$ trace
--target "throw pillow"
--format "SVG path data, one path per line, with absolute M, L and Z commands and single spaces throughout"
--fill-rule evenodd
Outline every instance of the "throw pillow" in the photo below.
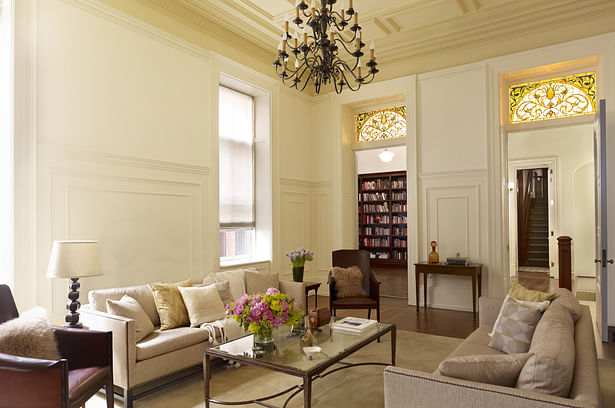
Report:
M 562 397 L 568 397 L 569 395 L 574 373 L 575 355 L 574 324 L 569 310 L 561 304 L 555 304 L 548 309 L 538 324 L 531 345 L 530 350 L 533 354 L 521 371 L 517 380 L 516 387 L 519 388 Z
M 230 284 L 228 280 L 223 281 L 219 282 L 205 283 L 205 280 L 203 285 L 208 286 L 212 284 L 216 286 L 219 295 L 224 305 L 228 304 L 235 300 L 232 295 L 230 288 Z
M 211 322 L 225 317 L 225 309 L 215 284 L 213 285 L 198 287 L 178 287 L 188 312 L 191 327 L 199 327 L 202 323 Z
M 542 315 L 540 310 L 529 305 L 521 303 L 511 296 L 506 296 L 498 317 L 498 324 L 495 326 L 488 346 L 506 353 L 526 353 L 529 349 L 535 328 Z
M 516 300 L 520 303 L 537 309 L 543 312 L 548 308 L 551 303 L 550 301 L 538 302 Z M 490 338 L 491 337 L 492 337 L 495 330 L 495 327 L 498 326 L 499 320 L 500 320 L 501 312 L 499 313 L 497 317 L 495 322 L 494 323 L 492 331 L 488 334 Z M 507 297 L 509 296 L 508 294 Z
M 221 282 L 225 280 L 229 282 L 231 294 L 233 299 L 237 299 L 246 293 L 245 278 L 245 271 L 257 271 L 253 268 L 248 268 L 246 269 L 241 269 L 227 270 L 220 272 L 216 273 L 212 273 L 205 277 L 203 283 L 207 285 L 216 282 Z M 210 280 L 213 279 L 213 282 Z
M 154 297 L 161 324 L 160 329 L 164 330 L 187 325 L 190 323 L 188 314 L 181 295 L 178 289 L 179 286 L 185 287 L 192 286 L 192 282 L 190 279 L 182 282 L 170 284 L 158 283 L 150 284 Z
M 56 341 L 54 333 L 46 317 L 46 313 L 43 308 L 37 307 L 30 311 L 24 313 L 19 317 L 10 320 L 0 324 L 0 352 L 7 354 L 25 357 L 52 360 L 58 360 L 61 358 Z
M 246 293 L 251 295 L 258 293 L 265 293 L 269 287 L 273 287 L 279 290 L 279 275 L 277 274 L 262 273 L 250 271 L 245 271 Z
M 438 369 L 442 375 L 484 383 L 506 386 L 514 386 L 516 382 L 520 372 L 532 354 L 530 353 L 517 353 L 513 354 L 493 355 L 473 355 L 454 357 L 441 362 Z
M 107 299 L 106 304 L 107 312 L 111 314 L 120 316 L 131 319 L 135 321 L 136 337 L 137 342 L 146 337 L 154 331 L 154 325 L 139 302 L 135 299 L 125 294 L 119 301 Z
M 331 276 L 335 283 L 335 291 L 338 298 L 357 296 L 366 296 L 367 294 L 363 286 L 363 274 L 361 270 L 358 266 L 354 266 L 347 268 L 333 267 L 331 271 Z
M 570 313 L 575 324 L 576 324 L 582 315 L 583 311 L 583 308 L 573 294 L 568 290 L 564 288 L 559 288 L 555 290 L 557 296 L 551 303 L 551 305 L 555 305 L 560 304 L 566 308 Z
M 543 292 L 535 290 L 531 290 L 525 287 L 520 284 L 516 282 L 511 284 L 508 294 L 509 295 L 518 300 L 540 302 L 554 299 L 556 296 L 556 292 Z

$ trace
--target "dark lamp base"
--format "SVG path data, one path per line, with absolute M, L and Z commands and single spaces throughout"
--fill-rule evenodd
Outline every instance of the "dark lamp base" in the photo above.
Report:
M 72 282 L 68 285 L 71 290 L 68 295 L 69 301 L 66 306 L 67 310 L 70 312 L 66 314 L 64 327 L 75 328 L 83 328 L 82 322 L 79 322 L 79 316 L 78 309 L 80 308 L 79 295 L 78 289 L 81 287 L 78 281 L 79 278 L 70 278 Z

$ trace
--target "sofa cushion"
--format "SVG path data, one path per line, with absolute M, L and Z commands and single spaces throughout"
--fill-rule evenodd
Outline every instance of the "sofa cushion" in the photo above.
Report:
M 460 356 L 447 359 L 441 362 L 438 369 L 441 374 L 446 376 L 484 383 L 507 386 L 514 386 L 517 380 L 518 375 L 531 355 L 531 353 L 520 353 L 518 354 L 498 354 Z
M 188 325 L 190 322 L 186 308 L 177 286 L 192 286 L 192 281 L 189 279 L 185 281 L 176 283 L 154 283 L 150 284 L 153 292 L 157 310 L 160 317 L 160 330 L 166 330 L 181 326 Z
M 527 288 L 516 282 L 515 282 L 510 285 L 508 295 L 518 300 L 540 302 L 547 300 L 553 300 L 556 296 L 555 292 L 544 292 L 535 290 L 531 290 Z
M 271 287 L 279 289 L 279 274 L 261 273 L 254 271 L 246 271 L 245 273 L 246 293 L 250 294 L 250 295 L 258 293 L 264 293 Z
M 504 353 L 488 346 L 490 340 L 489 333 L 491 329 L 491 326 L 484 326 L 478 328 L 469 335 L 447 358 L 451 358 L 460 356 L 477 355 L 501 355 L 506 353 Z
M 137 300 L 154 325 L 155 326 L 160 325 L 160 319 L 156 307 L 151 287 L 147 285 L 142 285 L 127 287 L 93 290 L 89 291 L 88 296 L 91 307 L 95 310 L 101 312 L 107 312 L 106 303 L 107 299 L 116 300 L 120 300 L 125 294 Z
M 136 361 L 144 360 L 185 348 L 208 340 L 209 336 L 209 332 L 205 329 L 185 327 L 179 327 L 169 330 L 156 330 L 150 335 L 140 342 L 136 344 Z
M 516 301 L 522 304 L 530 306 L 543 312 L 548 308 L 551 303 L 550 301 L 537 302 L 531 301 L 525 301 L 516 299 Z M 493 336 L 493 332 L 495 329 L 495 327 L 499 326 L 499 323 L 501 315 L 501 308 L 500 306 L 500 311 L 493 325 L 494 328 L 489 334 L 490 337 Z M 502 307 L 503 305 L 505 303 L 502 303 Z
M 527 362 L 523 368 L 517 380 L 516 387 L 524 389 L 562 397 L 568 397 L 574 373 L 575 353 L 574 324 L 570 313 L 567 308 L 560 304 L 554 304 L 544 314 L 535 331 L 530 350 L 534 354 Z
M 108 313 L 124 317 L 135 320 L 136 341 L 139 341 L 153 332 L 154 326 L 140 304 L 137 300 L 125 294 L 119 301 L 107 299 L 107 311 Z
M 231 293 L 233 300 L 239 299 L 242 295 L 246 293 L 245 278 L 245 271 L 257 271 L 253 268 L 239 268 L 241 269 L 226 270 L 221 272 L 209 274 L 204 278 L 203 283 L 206 285 L 227 280 L 229 283 Z
M 199 327 L 202 323 L 211 322 L 225 317 L 225 309 L 215 284 L 201 287 L 178 287 L 182 297 L 188 313 L 191 327 Z
M 574 296 L 568 289 L 563 288 L 559 288 L 555 290 L 557 296 L 551 303 L 551 305 L 555 305 L 560 304 L 566 308 L 570 312 L 574 322 L 576 324 L 580 318 L 582 314 L 582 307 L 578 301 Z
M 60 355 L 54 333 L 47 319 L 46 312 L 42 307 L 36 307 L 35 308 L 23 313 L 19 317 L 12 319 L 0 324 L 0 352 L 7 354 L 24 357 L 36 358 L 50 360 L 60 360 Z
M 225 306 L 235 300 L 232 295 L 230 288 L 230 284 L 228 280 L 224 280 L 217 283 L 215 279 L 212 275 L 207 275 L 203 280 L 203 286 L 215 285 L 218 291 L 218 293 L 222 301 Z
M 335 267 L 331 268 L 331 276 L 335 283 L 335 293 L 338 298 L 361 296 L 368 296 L 363 286 L 363 274 L 361 270 L 358 266 L 352 266 L 347 268 Z
M 530 305 L 521 303 L 511 296 L 507 296 L 502 306 L 498 317 L 497 324 L 493 329 L 489 346 L 506 353 L 523 353 L 529 350 L 535 328 L 542 315 L 541 310 Z

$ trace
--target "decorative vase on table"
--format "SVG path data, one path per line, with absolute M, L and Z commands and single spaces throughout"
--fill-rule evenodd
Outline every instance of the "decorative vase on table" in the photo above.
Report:
M 297 248 L 299 249 L 292 250 L 286 253 L 286 256 L 290 259 L 292 263 L 293 281 L 298 282 L 303 282 L 304 268 L 305 262 L 313 260 L 314 253 L 307 249 L 301 248 Z

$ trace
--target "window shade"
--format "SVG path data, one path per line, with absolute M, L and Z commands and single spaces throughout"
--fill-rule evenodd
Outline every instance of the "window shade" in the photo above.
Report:
M 237 227 L 254 226 L 254 174 L 253 157 L 254 135 L 254 101 L 252 97 L 224 87 L 219 87 L 219 163 L 220 223 L 221 227 Z

